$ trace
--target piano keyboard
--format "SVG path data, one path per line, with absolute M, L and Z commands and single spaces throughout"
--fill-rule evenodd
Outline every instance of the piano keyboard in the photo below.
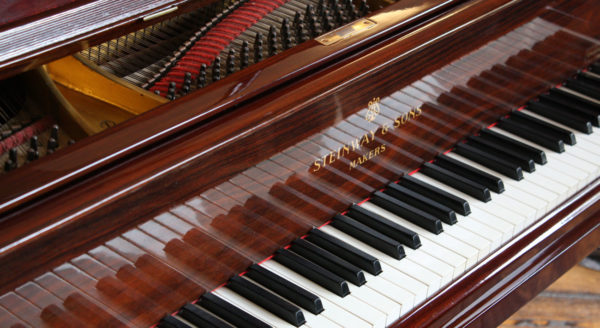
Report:
M 513 112 L 508 116 L 411 173 L 336 216 L 324 225 L 295 240 L 262 262 L 251 265 L 247 271 L 230 279 L 228 283 L 186 305 L 179 311 L 162 319 L 158 327 L 386 327 L 444 287 L 579 190 L 600 176 L 600 64 L 593 64 L 591 68 Z

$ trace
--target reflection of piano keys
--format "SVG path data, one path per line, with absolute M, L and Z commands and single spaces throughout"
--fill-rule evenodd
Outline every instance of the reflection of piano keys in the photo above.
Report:
M 512 2 L 483 17 L 479 11 L 499 5 L 472 2 L 454 8 L 408 34 L 373 44 L 369 51 L 307 76 L 311 81 L 292 81 L 246 103 L 234 112 L 228 110 L 185 128 L 158 143 L 69 181 L 51 193 L 39 191 L 13 204 L 3 202 L 2 276 L 3 294 L 0 298 L 1 325 L 64 326 L 153 325 L 199 324 L 200 320 L 224 320 L 230 323 L 263 322 L 275 326 L 312 326 L 456 325 L 498 323 L 598 245 L 598 182 L 600 151 L 596 65 L 586 73 L 576 72 L 597 60 L 598 30 L 586 14 L 598 9 L 592 4 L 570 2 L 546 8 Z M 164 109 L 146 115 L 3 177 L 7 183 L 27 173 L 43 172 L 44 165 L 55 165 L 88 146 L 102 145 L 163 115 Z M 278 294 L 268 305 L 243 287 L 251 280 Z M 204 96 L 190 96 L 167 106 L 179 119 Z M 253 262 L 273 272 L 278 279 L 261 280 L 255 266 L 237 282 L 221 285 L 237 274 L 247 271 Z M 549 95 L 538 100 L 553 109 L 543 112 L 530 105 L 519 113 L 503 117 L 552 88 Z M 298 293 L 321 300 L 324 312 L 315 313 L 298 299 Z M 371 122 L 365 119 L 367 103 L 380 96 L 380 111 Z M 422 112 L 407 121 L 402 117 L 417 107 Z M 226 79 L 208 88 L 207 94 L 230 82 Z M 43 173 L 40 181 L 56 179 L 53 174 Z M 348 287 L 350 295 L 341 298 L 336 293 Z M 403 194 L 385 185 L 396 182 Z M 300 266 L 294 264 L 294 254 L 301 254 Z M 328 221 L 318 233 L 310 229 Z M 499 177 L 506 191 L 497 192 Z M 376 258 L 383 272 L 372 269 Z M 305 242 L 292 241 L 306 234 Z M 471 134 L 465 144 L 454 145 Z M 578 144 L 568 144 L 572 134 Z M 491 132 L 478 133 L 488 125 Z M 18 190 L 29 188 L 27 180 Z M 401 175 L 412 171 L 412 179 Z

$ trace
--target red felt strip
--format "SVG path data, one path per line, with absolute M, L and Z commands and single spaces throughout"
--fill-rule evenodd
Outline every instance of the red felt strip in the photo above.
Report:
M 33 136 L 37 135 L 49 128 L 54 122 L 50 116 L 47 116 L 42 119 L 24 128 L 8 137 L 0 142 L 0 154 L 3 154 L 13 148 L 25 143 L 30 140 Z
M 237 37 L 246 29 L 253 25 L 267 14 L 289 0 L 251 0 L 234 11 L 214 27 L 208 33 L 195 43 L 192 47 L 168 73 L 153 85 L 151 91 L 159 90 L 165 97 L 170 82 L 175 82 L 177 88 L 182 86 L 184 77 L 186 72 L 190 72 L 193 78 L 197 77 L 202 64 L 210 66 L 216 57 Z

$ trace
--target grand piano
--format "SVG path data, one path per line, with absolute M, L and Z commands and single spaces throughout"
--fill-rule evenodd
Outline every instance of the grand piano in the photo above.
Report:
M 363 1 L 253 0 L 232 2 L 168 0 L 139 2 L 66 0 L 21 2 L 9 0 L 0 7 L 1 146 L 0 205 L 0 327 L 385 327 L 496 326 L 600 245 L 600 7 L 596 1 L 436 0 Z

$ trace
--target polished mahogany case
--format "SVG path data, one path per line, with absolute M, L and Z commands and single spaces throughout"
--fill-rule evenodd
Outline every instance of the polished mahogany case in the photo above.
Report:
M 0 192 L 0 305 L 12 312 L 4 318 L 28 316 L 28 324 L 59 326 L 70 320 L 96 324 L 112 322 L 148 327 L 164 316 L 219 285 L 330 218 L 431 159 L 562 81 L 600 57 L 600 28 L 595 20 L 600 9 L 593 1 L 406 1 L 401 1 L 369 16 L 378 26 L 365 34 L 327 47 L 312 40 L 216 83 L 201 92 L 172 102 L 0 178 L 3 188 Z M 484 326 L 497 324 L 597 246 L 600 232 L 599 180 L 596 180 L 403 318 L 395 326 Z M 507 42 L 517 28 L 536 31 L 539 43 Z M 509 72 L 514 79 L 502 80 L 496 72 Z

